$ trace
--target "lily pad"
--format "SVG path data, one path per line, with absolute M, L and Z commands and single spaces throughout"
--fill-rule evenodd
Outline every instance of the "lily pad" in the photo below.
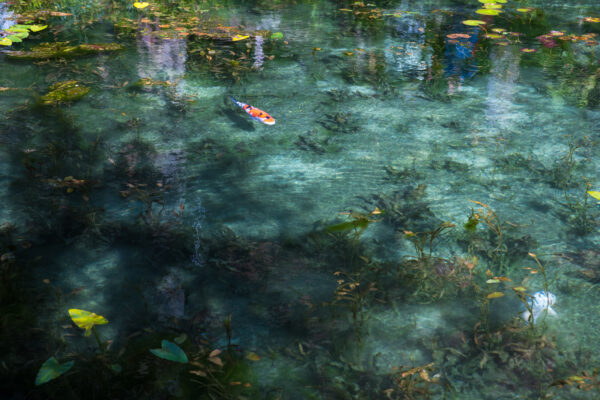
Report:
M 151 349 L 150 352 L 159 357 L 167 360 L 182 363 L 188 363 L 188 358 L 184 351 L 178 346 L 174 343 L 170 342 L 166 340 L 162 340 L 160 349 Z
M 54 90 L 42 97 L 43 104 L 52 104 L 63 101 L 67 101 L 80 98 L 88 92 L 90 88 L 86 88 L 85 93 L 81 94 L 81 91 L 74 89 L 82 88 L 77 81 L 72 80 L 72 81 L 59 82 L 50 87 Z M 78 327 L 86 330 L 85 336 L 89 336 L 91 333 L 91 329 L 96 325 L 107 324 L 108 320 L 104 317 L 88 311 L 77 309 L 69 309 L 68 311 L 73 321 Z M 69 100 L 65 100 L 65 98 L 69 98 Z
M 472 26 L 477 26 L 486 24 L 486 22 L 485 21 L 477 20 L 465 20 L 461 22 L 465 25 Z
M 12 44 L 12 40 L 10 38 L 6 37 L 0 39 L 0 45 L 5 46 L 11 46 Z
M 500 14 L 501 12 L 500 10 L 494 9 L 479 9 L 475 11 L 477 12 L 475 13 L 482 15 L 495 16 Z M 464 24 L 464 21 L 463 22 Z
M 276 32 L 272 34 L 270 38 L 273 39 L 283 39 L 283 33 L 281 32 Z
M 241 35 L 239 34 L 232 37 L 233 42 L 234 41 L 237 41 L 244 40 L 250 37 L 247 35 Z
M 134 7 L 139 9 L 143 9 L 149 6 L 149 3 L 147 2 L 135 2 L 133 5 Z
M 74 361 L 70 361 L 63 364 L 60 364 L 54 357 L 50 357 L 49 359 L 45 361 L 38 372 L 37 377 L 36 375 L 35 385 L 38 386 L 56 378 L 68 371 L 74 365 Z
M 31 25 L 29 29 L 32 31 L 30 32 L 37 32 L 43 30 L 47 28 L 47 25 Z

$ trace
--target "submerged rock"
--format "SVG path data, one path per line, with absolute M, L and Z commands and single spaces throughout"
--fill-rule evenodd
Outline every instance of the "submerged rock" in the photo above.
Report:
M 87 87 L 82 85 L 76 80 L 65 81 L 57 82 L 51 86 L 49 92 L 40 98 L 40 102 L 44 105 L 54 105 L 60 103 L 69 102 L 78 100 L 87 94 L 91 90 Z
M 29 51 L 9 51 L 5 53 L 8 58 L 26 60 L 38 60 L 54 58 L 73 58 L 75 57 L 121 50 L 125 47 L 117 43 L 93 44 L 68 45 L 68 42 L 57 42 L 55 43 L 43 43 L 34 47 Z

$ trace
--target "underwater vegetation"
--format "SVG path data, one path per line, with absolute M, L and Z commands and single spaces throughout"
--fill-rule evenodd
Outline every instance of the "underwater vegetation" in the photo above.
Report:
M 144 2 L 117 0 L 14 0 L 0 3 L 0 196 L 0 382 L 8 399 L 350 399 L 596 398 L 600 392 L 598 340 L 598 155 L 598 40 L 600 21 L 592 1 L 550 6 L 506 0 L 418 2 L 304 1 L 159 0 Z M 250 122 L 229 103 L 231 94 L 273 112 L 278 124 L 270 129 Z

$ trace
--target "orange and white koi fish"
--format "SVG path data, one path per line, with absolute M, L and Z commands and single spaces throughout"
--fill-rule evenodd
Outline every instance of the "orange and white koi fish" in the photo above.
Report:
M 236 99 L 230 96 L 231 100 L 238 106 L 249 114 L 253 120 L 259 121 L 267 125 L 275 125 L 275 119 L 267 113 L 259 109 L 242 102 L 237 101 Z

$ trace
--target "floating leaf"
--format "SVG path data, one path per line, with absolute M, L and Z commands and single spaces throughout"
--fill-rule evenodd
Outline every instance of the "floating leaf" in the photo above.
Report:
M 20 43 L 22 42 L 21 38 L 15 35 L 10 35 L 5 38 L 9 39 L 12 43 Z
M 239 41 L 244 40 L 250 37 L 248 36 L 250 35 L 238 35 L 240 34 L 233 36 L 232 39 L 234 41 Z
M 491 3 L 487 3 L 482 6 L 486 9 L 502 9 L 503 6 L 501 4 Z
M 533 11 L 533 9 L 531 8 L 519 8 L 515 10 L 522 13 L 525 13 Z
M 495 16 L 500 14 L 501 12 L 500 10 L 492 9 L 479 9 L 475 11 L 477 12 L 475 13 L 482 15 Z M 464 24 L 464 21 L 463 22 Z
M 257 354 L 253 352 L 249 352 L 246 356 L 247 359 L 253 361 L 258 361 L 260 360 L 260 356 Z
M 500 283 L 500 280 L 496 279 L 489 279 L 485 282 L 489 284 L 496 283 Z
M 600 18 L 596 17 L 586 17 L 582 19 L 586 22 L 597 23 L 599 23 L 600 22 Z
M 491 34 L 486 34 L 485 37 L 491 39 L 498 39 L 503 38 L 503 36 L 499 34 L 493 33 L 489 33 Z
M 38 386 L 56 378 L 68 371 L 74 364 L 74 361 L 70 361 L 63 364 L 60 364 L 54 357 L 50 357 L 49 359 L 45 361 L 38 372 L 37 377 L 36 375 L 35 385 Z
M 133 5 L 134 7 L 139 9 L 143 9 L 149 6 L 149 3 L 147 2 L 135 2 Z
M 587 191 L 588 194 L 597 200 L 600 200 L 600 192 L 598 191 Z
M 525 292 L 527 289 L 525 287 L 521 286 L 516 286 L 518 287 L 513 287 L 513 291 L 514 290 L 518 292 Z
M 487 22 L 479 20 L 478 20 L 465 20 L 461 22 L 465 25 L 472 26 L 476 26 L 483 25 Z
M 30 28 L 30 26 L 28 25 L 23 25 L 15 24 L 17 25 L 13 25 L 9 28 L 5 30 L 8 32 L 28 32 Z
M 174 343 L 170 342 L 166 340 L 162 340 L 160 349 L 151 349 L 150 352 L 159 357 L 167 360 L 177 362 L 184 363 L 188 363 L 188 358 L 184 351 L 178 346 Z
M 496 0 L 477 0 L 481 3 L 488 4 L 496 3 Z
M 29 29 L 33 32 L 37 32 L 43 30 L 47 28 L 47 25 L 31 25 Z
M 526 53 L 532 53 L 536 52 L 536 50 L 531 48 L 521 48 L 520 51 Z
M 68 311 L 73 321 L 78 327 L 86 330 L 85 336 L 89 336 L 91 333 L 91 329 L 96 325 L 107 324 L 108 320 L 104 317 L 88 311 L 77 309 L 69 309 Z
M 270 38 L 273 39 L 283 39 L 283 33 L 281 32 L 276 32 L 272 34 Z
M 494 293 L 490 293 L 487 297 L 489 299 L 499 298 L 504 296 L 504 293 L 500 292 L 492 292 Z

